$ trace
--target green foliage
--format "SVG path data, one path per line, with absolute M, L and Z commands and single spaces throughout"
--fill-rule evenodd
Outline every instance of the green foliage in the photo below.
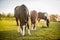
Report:
M 26 34 L 24 37 L 19 33 L 18 34 L 17 30 L 19 27 L 20 26 L 16 26 L 16 24 L 15 20 L 9 19 L 11 20 L 7 20 L 3 19 L 4 20 L 0 20 L 0 40 L 56 40 L 60 39 L 60 23 L 58 22 L 50 22 L 50 24 L 49 28 L 42 28 L 42 26 L 44 23 L 45 22 L 40 22 L 38 27 L 38 24 L 36 24 L 36 27 L 37 29 L 33 31 L 32 29 L 31 31 L 31 35 L 29 35 L 27 34 L 28 32 L 26 30 Z M 30 24 L 30 29 L 32 28 Z M 30 21 L 28 22 L 30 23 Z
M 7 16 L 7 17 L 11 18 L 9 17 L 13 17 L 14 16 L 10 13 L 8 13 Z
M 57 15 L 52 14 L 51 16 L 50 14 L 50 21 L 56 22 L 57 20 L 56 21 Z
M 6 14 L 3 12 L 1 15 L 1 17 L 6 17 Z
M 13 18 L 14 17 L 13 14 L 9 13 L 6 15 L 6 13 L 2 12 L 0 16 L 0 20 L 2 18 Z

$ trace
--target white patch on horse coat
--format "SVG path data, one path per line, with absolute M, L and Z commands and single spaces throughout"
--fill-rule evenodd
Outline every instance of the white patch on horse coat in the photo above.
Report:
M 45 27 L 47 27 L 46 22 L 45 20 Z
M 22 34 L 24 37 L 25 33 L 25 27 L 27 26 L 23 25 L 22 28 L 23 26 L 23 30 Z
M 29 28 L 28 30 L 28 34 L 31 35 Z
M 32 29 L 33 31 L 34 24 L 32 24 Z

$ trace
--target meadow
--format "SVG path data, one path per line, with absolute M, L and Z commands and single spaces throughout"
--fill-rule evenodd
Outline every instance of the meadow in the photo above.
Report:
M 19 33 L 18 34 L 17 28 L 18 30 L 19 26 L 16 26 L 16 22 L 15 19 L 8 19 L 4 18 L 6 19 L 2 18 L 4 19 L 0 20 L 0 40 L 59 40 L 60 38 L 60 22 L 50 22 L 50 26 L 47 28 L 43 28 L 42 25 L 44 25 L 44 22 L 39 22 L 39 27 L 37 22 L 36 26 L 36 30 L 31 30 L 31 35 L 28 35 L 28 32 L 26 30 L 26 34 L 27 35 L 23 36 Z M 30 30 L 32 28 L 31 25 L 30 21 L 29 20 Z

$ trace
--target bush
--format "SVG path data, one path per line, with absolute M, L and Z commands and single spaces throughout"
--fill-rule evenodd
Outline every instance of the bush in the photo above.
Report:
M 13 17 L 13 16 L 10 12 L 9 14 L 8 12 L 7 17 Z
M 57 15 L 52 14 L 51 16 L 50 14 L 50 21 L 56 22 L 57 20 L 56 21 Z

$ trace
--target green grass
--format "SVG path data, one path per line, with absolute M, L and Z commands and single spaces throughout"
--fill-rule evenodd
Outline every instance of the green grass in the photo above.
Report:
M 0 40 L 56 40 L 60 39 L 60 22 L 50 22 L 50 24 L 49 28 L 42 28 L 42 25 L 44 25 L 44 22 L 40 22 L 38 27 L 38 24 L 36 24 L 36 27 L 37 29 L 33 31 L 32 29 L 31 31 L 31 35 L 28 35 L 28 32 L 26 30 L 26 35 L 24 36 L 23 37 L 20 33 L 19 34 L 17 30 L 19 26 L 16 26 L 16 24 L 15 20 L 9 19 L 8 20 L 4 19 L 2 20 L 0 20 Z M 31 28 L 31 23 L 29 21 L 30 25 L 30 30 Z

